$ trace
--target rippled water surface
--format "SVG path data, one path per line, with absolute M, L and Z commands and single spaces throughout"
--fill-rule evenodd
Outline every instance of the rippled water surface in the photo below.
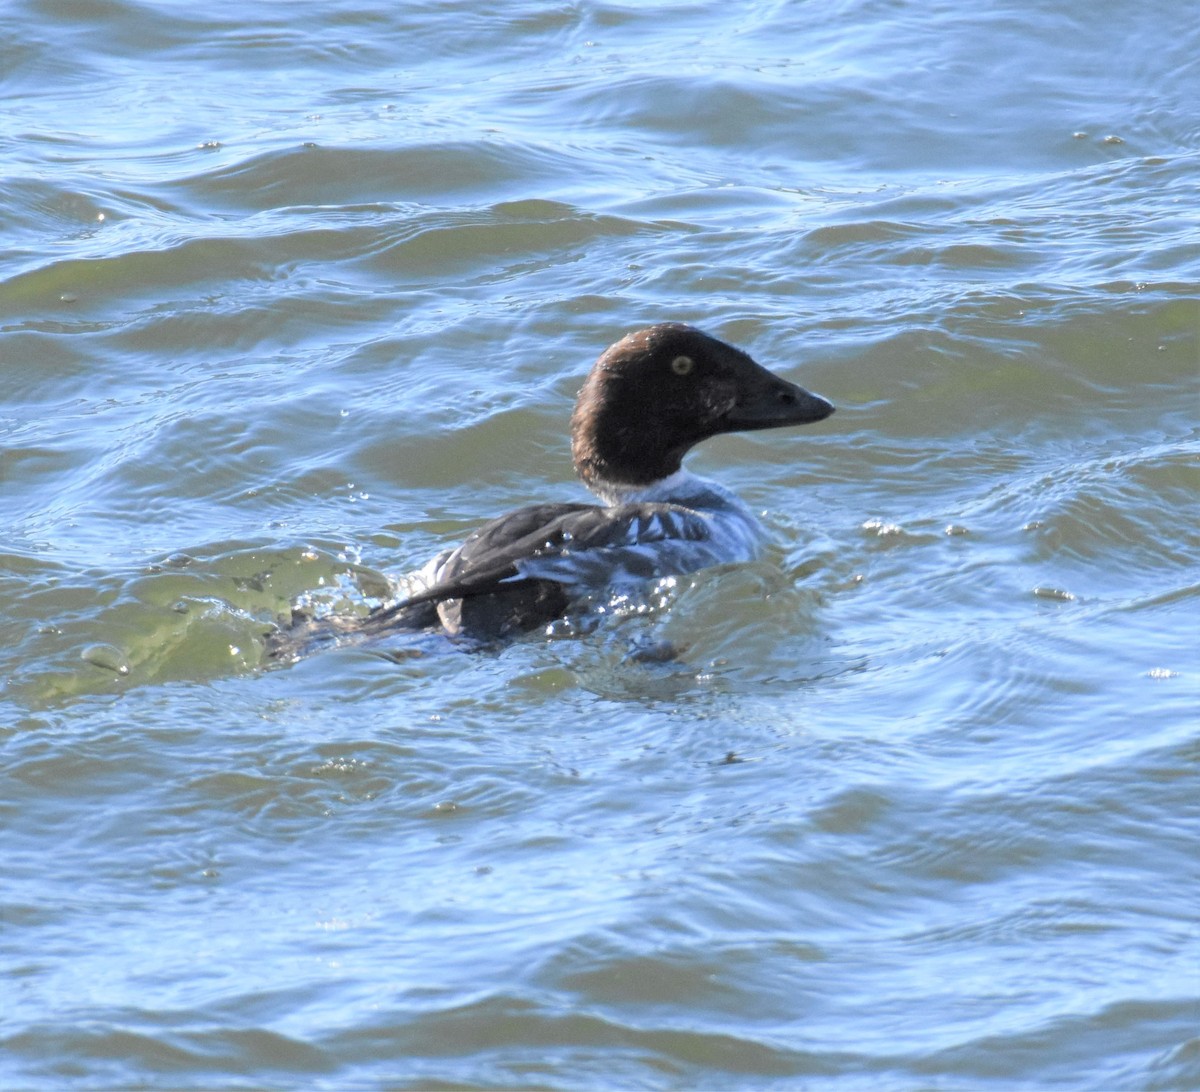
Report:
M 1200 441 L 1200 21 L 1177 1 L 636 3 L 8 0 L 0 20 L 0 1071 L 4 1087 L 1200 1088 Z M 667 317 L 697 323 L 837 403 L 838 415 L 807 429 L 713 440 L 690 461 L 764 511 L 774 543 L 761 562 L 686 578 L 586 636 L 534 635 L 499 651 L 397 656 L 346 647 L 268 671 L 260 638 L 291 604 L 363 610 L 399 575 L 495 514 L 533 498 L 576 499 L 565 429 L 575 391 L 596 353 L 624 332 Z M 664 640 L 682 651 L 658 664 L 630 657 L 634 643 Z

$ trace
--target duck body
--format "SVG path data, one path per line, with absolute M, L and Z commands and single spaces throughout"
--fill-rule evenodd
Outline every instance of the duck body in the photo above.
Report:
M 640 490 L 638 498 L 604 506 L 588 504 L 540 504 L 523 507 L 488 522 L 456 548 L 437 556 L 412 579 L 420 589 L 392 607 L 376 612 L 366 622 L 371 630 L 413 618 L 412 609 L 433 604 L 439 624 L 451 635 L 486 640 L 504 639 L 561 617 L 574 601 L 599 590 L 628 588 L 668 575 L 689 573 L 717 564 L 753 560 L 763 540 L 762 526 L 745 505 L 724 487 L 681 471 L 657 489 Z
M 409 578 L 409 593 L 396 603 L 377 609 L 353 627 L 363 637 L 438 626 L 453 637 L 485 644 L 534 629 L 566 613 L 572 603 L 589 594 L 726 563 L 747 561 L 756 557 L 764 537 L 761 525 L 742 501 L 723 486 L 692 475 L 681 466 L 684 455 L 701 440 L 723 433 L 798 425 L 822 420 L 834 411 L 830 402 L 771 373 L 739 350 L 682 323 L 663 323 L 626 336 L 602 354 L 581 389 L 571 423 L 573 456 L 577 474 L 602 503 L 535 503 L 486 522 L 460 545 L 437 556 Z

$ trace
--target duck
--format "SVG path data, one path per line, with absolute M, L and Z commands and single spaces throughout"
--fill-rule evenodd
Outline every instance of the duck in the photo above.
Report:
M 699 443 L 722 434 L 809 425 L 828 418 L 835 410 L 830 401 L 771 372 L 743 351 L 686 323 L 662 322 L 625 335 L 601 353 L 580 389 L 569 426 L 575 472 L 599 503 L 544 501 L 528 504 L 486 522 L 460 544 L 438 554 L 406 579 L 403 596 L 358 619 L 314 620 L 294 614 L 289 630 L 306 629 L 306 638 L 353 635 L 360 641 L 402 631 L 431 630 L 476 647 L 493 645 L 548 625 L 585 598 L 725 564 L 751 561 L 758 556 L 767 537 L 761 522 L 738 496 L 719 483 L 694 475 L 683 466 L 684 457 Z M 268 640 L 269 658 L 296 658 L 297 641 L 283 634 Z

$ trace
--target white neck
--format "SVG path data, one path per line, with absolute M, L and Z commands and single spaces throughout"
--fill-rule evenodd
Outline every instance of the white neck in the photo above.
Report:
M 683 468 L 654 482 L 634 484 L 595 479 L 587 484 L 589 489 L 608 505 L 617 505 L 625 503 L 658 502 L 670 502 L 695 493 L 706 484 Z
M 718 483 L 695 475 L 682 468 L 672 474 L 653 482 L 636 484 L 594 480 L 588 484 L 591 491 L 606 504 L 612 506 L 629 503 L 663 503 L 702 508 L 734 508 L 748 511 L 742 501 L 726 488 Z

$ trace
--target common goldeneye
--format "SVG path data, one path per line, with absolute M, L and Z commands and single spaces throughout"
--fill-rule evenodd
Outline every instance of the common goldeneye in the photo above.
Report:
M 460 545 L 437 556 L 410 578 L 406 597 L 361 619 L 295 620 L 307 640 L 353 634 L 364 639 L 396 631 L 439 627 L 452 636 L 484 644 L 538 627 L 564 614 L 572 603 L 588 594 L 638 581 L 688 573 L 716 564 L 749 561 L 757 555 L 764 531 L 752 513 L 730 490 L 685 471 L 681 459 L 699 442 L 722 433 L 807 424 L 825 419 L 835 410 L 830 402 L 769 372 L 743 352 L 688 325 L 661 323 L 625 336 L 601 354 L 580 391 L 571 421 L 572 451 L 576 473 L 603 504 L 544 503 L 525 506 L 484 524 Z M 279 659 L 296 652 L 296 628 L 269 641 L 269 655 Z

